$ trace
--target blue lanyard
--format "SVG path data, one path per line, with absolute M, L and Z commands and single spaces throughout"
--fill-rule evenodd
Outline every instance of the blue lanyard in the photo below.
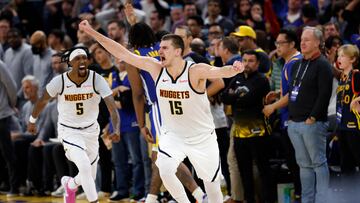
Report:
M 310 60 L 309 60 L 305 67 L 305 68 L 304 72 L 303 72 L 301 77 L 299 81 L 298 87 L 300 88 L 304 77 L 305 76 L 305 72 L 306 73 L 310 63 Z M 297 80 L 300 72 L 300 70 L 302 66 L 302 59 L 301 61 L 295 77 L 293 84 L 294 87 L 295 85 Z

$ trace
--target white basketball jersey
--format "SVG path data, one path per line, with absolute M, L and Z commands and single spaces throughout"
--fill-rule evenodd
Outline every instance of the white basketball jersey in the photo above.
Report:
M 58 123 L 73 127 L 85 127 L 94 124 L 97 120 L 99 109 L 100 96 L 104 98 L 112 94 L 112 92 L 104 78 L 93 71 L 89 70 L 89 72 L 86 80 L 78 85 L 69 78 L 68 72 L 62 74 L 53 78 L 50 82 L 46 87 L 48 94 L 53 97 L 57 96 L 58 102 L 58 110 L 59 114 Z
M 215 129 L 211 112 L 210 105 L 206 92 L 200 93 L 193 89 L 190 83 L 189 76 L 189 69 L 193 63 L 186 60 L 184 69 L 180 76 L 174 80 L 171 77 L 166 68 L 163 68 L 156 83 L 156 91 L 161 113 L 162 123 L 161 130 L 165 135 L 170 132 L 172 134 L 183 136 L 185 137 L 187 141 L 192 143 L 199 142 L 209 137 L 210 134 L 216 134 L 212 131 Z

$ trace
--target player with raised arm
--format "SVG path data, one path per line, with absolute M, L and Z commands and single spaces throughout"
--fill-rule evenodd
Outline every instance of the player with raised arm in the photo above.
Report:
M 123 46 L 104 36 L 93 29 L 86 20 L 80 23 L 79 28 L 83 31 L 97 40 L 106 49 L 114 56 L 134 66 L 149 72 L 156 83 L 156 92 L 159 104 L 162 121 L 162 125 L 160 128 L 162 136 L 159 143 L 159 151 L 156 163 L 159 169 L 160 175 L 165 186 L 178 203 L 188 203 L 189 201 L 183 188 L 181 183 L 175 174 L 179 165 L 186 156 L 193 165 L 199 177 L 203 179 L 207 195 L 210 203 L 218 203 L 223 201 L 220 185 L 220 177 L 221 171 L 218 145 L 216 139 L 215 129 L 206 92 L 206 80 L 213 78 L 232 77 L 244 70 L 243 64 L 239 61 L 234 62 L 233 66 L 225 66 L 221 68 L 213 67 L 204 63 L 196 64 L 190 62 L 186 62 L 182 57 L 184 46 L 183 40 L 180 36 L 172 34 L 166 35 L 161 40 L 159 53 L 161 61 L 158 61 L 151 57 L 139 56 L 130 52 Z

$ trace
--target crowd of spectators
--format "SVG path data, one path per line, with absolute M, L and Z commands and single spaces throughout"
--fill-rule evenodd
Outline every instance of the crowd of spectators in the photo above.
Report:
M 359 67 L 360 29 L 360 0 L 132 0 L 136 22 L 146 23 L 156 34 L 158 42 L 165 33 L 175 33 L 183 38 L 185 46 L 184 59 L 200 63 L 209 63 L 214 66 L 232 65 L 235 60 L 242 60 L 246 67 L 244 73 L 224 80 L 225 87 L 220 91 L 209 96 L 219 144 L 223 177 L 224 201 L 241 202 L 275 202 L 281 193 L 277 192 L 276 185 L 289 182 L 293 184 L 292 200 L 300 202 L 325 202 L 330 191 L 341 191 L 342 198 L 349 202 L 356 202 L 360 197 L 356 190 L 360 188 L 360 150 L 360 115 L 349 107 L 351 100 L 357 97 L 360 91 L 356 85 L 360 78 L 357 73 Z M 123 138 L 119 143 L 111 145 L 99 135 L 100 149 L 99 171 L 97 182 L 99 197 L 117 201 L 118 192 L 139 202 L 149 192 L 151 175 L 151 161 L 147 144 L 136 124 L 136 119 L 131 100 L 131 87 L 126 76 L 125 64 L 112 57 L 106 50 L 77 28 L 80 21 L 86 19 L 95 29 L 117 42 L 128 47 L 130 24 L 125 8 L 128 2 L 124 0 L 31 0 L 0 1 L 0 93 L 1 97 L 0 108 L 0 191 L 8 191 L 8 196 L 25 195 L 46 195 L 61 196 L 63 192 L 60 182 L 61 176 L 77 174 L 76 167 L 66 159 L 63 149 L 56 139 L 57 117 L 56 100 L 49 103 L 37 122 L 39 133 L 31 136 L 26 130 L 32 108 L 41 95 L 46 85 L 54 76 L 66 72 L 70 67 L 61 60 L 61 52 L 75 46 L 88 47 L 92 55 L 91 68 L 106 78 L 115 95 L 120 94 L 119 107 L 123 111 L 121 119 L 130 122 L 121 129 Z M 109 115 L 102 101 L 98 121 L 103 133 L 108 129 Z M 329 179 L 330 174 L 340 174 Z M 133 113 L 127 114 L 127 109 L 131 109 Z M 77 198 L 85 198 L 82 193 Z

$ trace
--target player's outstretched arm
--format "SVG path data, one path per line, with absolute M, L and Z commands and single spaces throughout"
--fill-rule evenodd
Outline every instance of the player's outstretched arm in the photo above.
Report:
M 162 67 L 160 63 L 153 58 L 151 57 L 137 56 L 139 55 L 134 54 L 125 48 L 125 47 L 111 39 L 101 34 L 92 28 L 88 21 L 87 20 L 83 20 L 79 25 L 79 29 L 83 31 L 87 34 L 94 38 L 97 41 L 110 53 L 115 57 L 128 63 L 134 66 L 147 71 L 153 76 L 157 76 L 156 72 L 157 73 L 159 73 Z M 142 36 L 137 36 L 140 37 L 144 37 Z
M 229 66 L 217 67 L 211 66 L 207 64 L 202 64 L 204 63 L 194 65 L 194 69 L 196 65 L 196 68 L 194 72 L 199 79 L 203 79 L 220 78 L 229 78 L 234 76 L 244 71 L 244 67 L 243 63 L 239 61 L 235 61 L 233 65 Z
M 27 131 L 34 135 L 37 133 L 36 125 L 35 124 L 38 117 L 44 108 L 51 98 L 51 97 L 47 91 L 45 88 L 43 96 L 35 103 L 32 113 L 29 119 L 29 123 L 27 127 Z
M 120 139 L 120 117 L 118 113 L 117 108 L 114 99 L 115 98 L 111 95 L 110 95 L 106 97 L 105 96 L 104 101 L 107 107 L 110 114 L 110 115 L 114 130 L 113 129 L 113 134 L 111 135 L 111 139 L 116 142 L 118 142 Z

